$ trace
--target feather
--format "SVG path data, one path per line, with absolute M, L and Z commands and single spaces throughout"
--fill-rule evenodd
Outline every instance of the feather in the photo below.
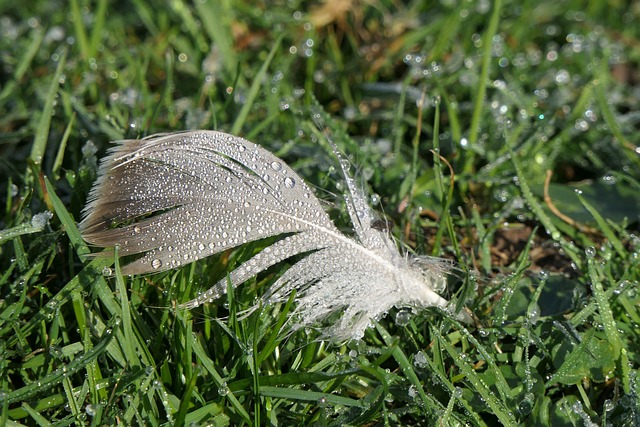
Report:
M 121 141 L 102 162 L 80 225 L 82 236 L 88 243 L 101 247 L 119 246 L 119 255 L 139 255 L 136 259 L 122 268 L 123 274 L 143 274 L 171 269 L 252 241 L 275 236 L 283 236 L 231 272 L 229 278 L 234 287 L 272 266 L 297 255 L 305 254 L 272 285 L 263 298 L 267 304 L 285 301 L 293 290 L 297 290 L 297 314 L 293 329 L 317 324 L 333 314 L 340 313 L 339 320 L 324 332 L 333 340 L 360 339 L 372 321 L 380 318 L 392 307 L 446 307 L 448 302 L 434 291 L 444 287 L 448 266 L 443 261 L 421 258 L 413 259 L 401 252 L 384 227 L 375 226 L 377 219 L 349 174 L 347 162 L 334 147 L 346 180 L 347 188 L 346 200 L 355 235 L 350 238 L 339 231 L 309 187 L 288 165 L 265 149 L 242 138 L 215 131 L 193 131 L 152 136 L 144 139 Z M 181 307 L 193 308 L 216 299 L 227 291 L 226 278 Z

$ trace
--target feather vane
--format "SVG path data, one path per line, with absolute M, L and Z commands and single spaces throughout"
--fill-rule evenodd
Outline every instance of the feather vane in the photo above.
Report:
M 349 174 L 348 163 L 334 147 L 334 153 L 339 159 L 347 184 L 346 200 L 355 235 L 350 238 L 339 231 L 309 187 L 288 165 L 265 149 L 242 138 L 216 131 L 192 131 L 151 136 L 145 139 L 120 141 L 101 164 L 96 183 L 90 193 L 80 226 L 83 237 L 87 242 L 100 247 L 119 246 L 119 255 L 139 255 L 137 259 L 121 268 L 124 275 L 143 274 L 171 269 L 249 242 L 275 236 L 284 236 L 232 271 L 229 276 L 234 287 L 272 266 L 297 255 L 306 254 L 288 269 L 266 292 L 264 299 L 268 304 L 286 300 L 294 289 L 298 290 L 296 328 L 314 325 L 336 312 L 341 313 L 339 320 L 324 332 L 333 340 L 360 339 L 372 319 L 378 319 L 394 306 L 446 307 L 448 302 L 434 291 L 443 288 L 448 265 L 433 259 L 416 263 L 401 252 L 386 230 L 371 226 L 377 218 Z M 182 307 L 193 308 L 216 299 L 227 291 L 226 278 Z

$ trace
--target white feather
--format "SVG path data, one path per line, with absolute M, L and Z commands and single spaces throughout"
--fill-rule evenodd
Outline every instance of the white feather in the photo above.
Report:
M 98 179 L 91 192 L 80 227 L 85 241 L 101 247 L 120 246 L 119 255 L 141 255 L 138 259 L 123 267 L 123 274 L 139 274 L 171 269 L 243 244 L 268 237 L 286 235 L 229 273 L 234 287 L 277 263 L 297 255 L 306 254 L 275 282 L 263 298 L 268 303 L 279 302 L 287 299 L 293 289 L 297 290 L 297 314 L 293 329 L 317 324 L 332 314 L 341 313 L 339 320 L 324 332 L 333 340 L 360 339 L 369 325 L 395 307 L 446 307 L 448 302 L 434 291 L 443 287 L 447 270 L 445 263 L 429 259 L 414 262 L 402 253 L 386 231 L 371 226 L 375 216 L 348 173 L 348 164 L 334 147 L 347 182 L 347 208 L 356 234 L 351 238 L 338 230 L 304 181 L 287 165 L 268 151 L 242 138 L 215 131 L 195 131 L 152 136 L 141 140 L 122 141 L 101 164 Z M 226 277 L 197 298 L 181 305 L 187 309 L 215 300 L 227 291 Z

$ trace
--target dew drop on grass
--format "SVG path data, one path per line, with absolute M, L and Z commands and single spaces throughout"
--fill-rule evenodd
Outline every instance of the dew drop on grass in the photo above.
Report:
M 87 404 L 85 408 L 85 410 L 86 414 L 92 417 L 96 415 L 96 409 L 94 405 L 92 404 Z
M 411 318 L 411 314 L 409 311 L 405 310 L 399 310 L 397 314 L 396 315 L 396 324 L 399 326 L 407 326 L 409 323 Z
M 221 386 L 218 388 L 218 392 L 220 396 L 225 396 L 229 393 L 229 389 L 226 382 L 223 382 Z
M 463 396 L 463 392 L 462 388 L 456 386 L 453 392 L 453 396 L 457 398 L 461 398 Z
M 413 363 L 417 368 L 421 368 L 423 369 L 427 367 L 428 363 L 425 354 L 421 351 L 419 351 L 415 354 Z
M 49 211 L 45 211 L 45 212 L 40 213 L 33 216 L 31 222 L 32 227 L 39 230 L 42 230 L 46 225 L 51 218 L 53 218 L 53 214 Z
M 51 345 L 49 349 L 49 352 L 52 357 L 56 359 L 61 359 L 63 355 L 63 354 L 62 350 L 60 346 L 53 344 L 55 345 Z
M 545 281 L 547 280 L 549 276 L 549 272 L 547 270 L 541 269 L 538 274 L 541 281 Z
M 612 400 L 608 399 L 604 401 L 603 408 L 605 412 L 609 412 L 613 410 L 615 407 L 615 406 Z
M 157 269 L 161 267 L 162 265 L 162 261 L 159 259 L 155 259 L 151 262 L 151 266 L 155 269 Z
M 594 258 L 596 254 L 596 249 L 592 246 L 590 246 L 585 249 L 585 256 L 586 254 L 587 258 L 592 259 Z
M 104 267 L 102 270 L 102 275 L 105 276 L 111 276 L 113 273 L 111 268 L 109 267 Z

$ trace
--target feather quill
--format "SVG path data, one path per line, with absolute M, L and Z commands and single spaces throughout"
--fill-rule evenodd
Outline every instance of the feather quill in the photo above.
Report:
M 119 255 L 140 255 L 121 269 L 124 274 L 143 274 L 171 269 L 252 241 L 274 236 L 284 236 L 232 271 L 229 276 L 234 287 L 272 266 L 297 255 L 307 254 L 286 271 L 263 296 L 266 303 L 281 302 L 297 289 L 297 314 L 294 329 L 317 324 L 332 314 L 341 313 L 338 320 L 324 332 L 333 340 L 360 339 L 373 319 L 380 319 L 391 307 L 447 307 L 447 301 L 436 293 L 434 289 L 443 289 L 448 266 L 439 260 L 409 257 L 401 252 L 386 230 L 375 226 L 376 218 L 348 171 L 348 163 L 335 148 L 347 185 L 346 203 L 355 234 L 350 238 L 339 231 L 305 182 L 286 164 L 267 150 L 242 138 L 216 131 L 192 131 L 151 136 L 140 140 L 122 140 L 102 162 L 80 225 L 81 234 L 88 243 L 101 247 L 119 246 Z M 193 308 L 216 299 L 227 291 L 226 278 L 181 307 Z

